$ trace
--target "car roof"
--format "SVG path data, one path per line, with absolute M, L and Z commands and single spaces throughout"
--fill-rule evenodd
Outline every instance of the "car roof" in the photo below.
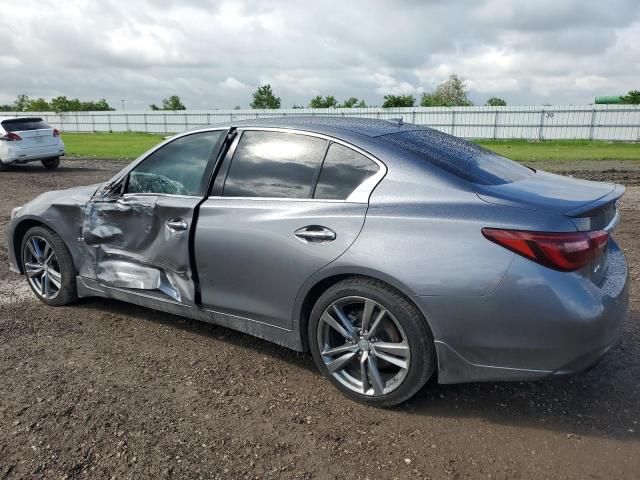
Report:
M 298 129 L 333 135 L 340 131 L 347 133 L 353 133 L 368 137 L 377 137 L 405 131 L 420 130 L 431 130 L 427 127 L 403 122 L 399 119 L 386 120 L 356 117 L 344 117 L 340 115 L 333 116 L 297 116 L 274 118 L 268 118 L 236 121 L 228 124 L 229 126 L 242 127 L 265 127 Z

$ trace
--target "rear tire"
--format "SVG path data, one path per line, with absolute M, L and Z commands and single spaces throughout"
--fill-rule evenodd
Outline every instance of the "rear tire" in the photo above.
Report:
M 23 237 L 21 245 L 21 253 L 22 265 L 30 288 L 43 303 L 53 306 L 62 306 L 73 302 L 77 299 L 75 269 L 72 258 L 63 240 L 54 232 L 44 226 L 37 226 L 29 229 Z
M 361 403 L 381 407 L 389 407 L 406 401 L 422 388 L 433 374 L 437 365 L 432 333 L 420 312 L 404 295 L 383 282 L 363 277 L 352 277 L 339 282 L 322 294 L 312 309 L 308 329 L 310 349 L 318 369 L 346 396 Z
M 45 159 L 41 160 L 43 167 L 48 170 L 52 170 L 57 169 L 60 163 L 60 157 L 55 157 L 53 158 Z
M 4 172 L 9 170 L 9 164 L 6 164 L 0 160 L 0 172 Z

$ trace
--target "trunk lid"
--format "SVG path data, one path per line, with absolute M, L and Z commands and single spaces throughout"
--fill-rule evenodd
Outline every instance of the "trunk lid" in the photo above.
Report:
M 617 199 L 623 195 L 625 188 L 621 185 L 582 180 L 541 171 L 537 172 L 525 178 L 514 182 L 497 185 L 484 185 L 474 184 L 475 193 L 483 200 L 489 203 L 538 210 L 543 210 L 553 214 L 558 214 L 571 217 L 578 230 L 583 231 L 603 229 L 613 221 L 617 213 L 615 204 Z

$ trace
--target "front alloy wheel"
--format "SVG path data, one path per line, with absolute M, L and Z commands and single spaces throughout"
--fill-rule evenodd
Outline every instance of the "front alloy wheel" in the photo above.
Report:
M 57 306 L 68 304 L 77 299 L 75 277 L 75 270 L 72 258 L 63 240 L 53 231 L 43 226 L 37 226 L 29 229 L 22 238 L 21 249 L 22 266 L 30 287 L 40 300 L 48 305 Z

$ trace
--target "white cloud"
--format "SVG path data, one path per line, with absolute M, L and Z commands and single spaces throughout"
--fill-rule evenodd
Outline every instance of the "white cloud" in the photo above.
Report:
M 231 89 L 244 89 L 248 87 L 248 86 L 243 83 L 235 78 L 233 77 L 227 77 L 224 81 L 220 82 L 219 85 L 224 88 Z

